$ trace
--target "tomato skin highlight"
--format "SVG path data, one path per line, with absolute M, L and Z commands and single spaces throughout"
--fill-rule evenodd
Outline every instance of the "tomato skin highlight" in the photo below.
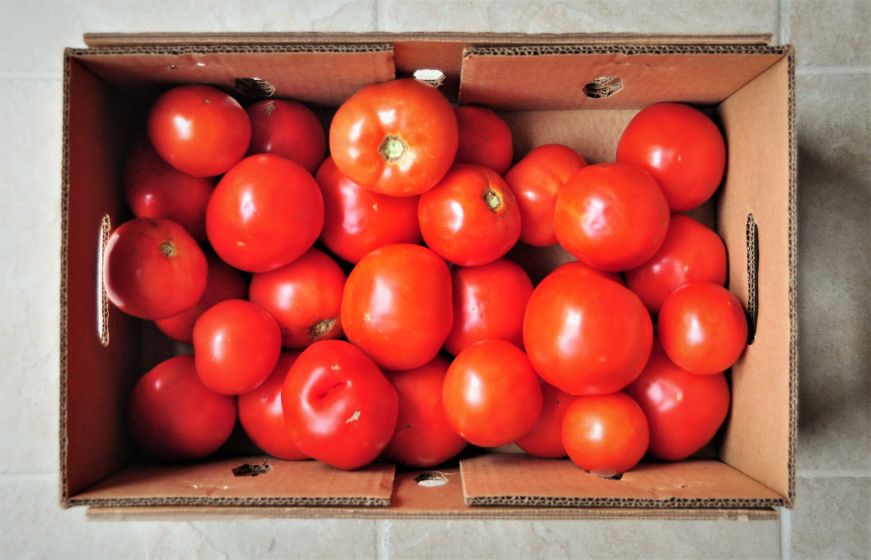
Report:
M 533 428 L 515 442 L 524 452 L 533 457 L 550 458 L 561 458 L 566 456 L 566 452 L 562 442 L 562 426 L 566 412 L 574 397 L 542 381 L 543 409 Z
M 492 110 L 484 107 L 469 106 L 455 107 L 459 133 L 459 143 L 455 159 L 455 163 L 466 163 L 479 165 L 487 167 L 500 174 L 504 174 L 511 164 L 513 157 L 512 135 L 507 123 Z
M 324 129 L 316 115 L 303 104 L 289 100 L 267 99 L 255 103 L 247 107 L 246 111 L 251 122 L 251 139 L 248 151 L 250 155 L 262 153 L 272 153 L 298 163 L 313 174 L 325 157 L 326 141 Z

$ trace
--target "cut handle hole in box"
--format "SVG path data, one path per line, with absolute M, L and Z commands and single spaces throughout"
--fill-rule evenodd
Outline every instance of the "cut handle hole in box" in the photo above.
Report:
M 584 95 L 591 99 L 602 99 L 610 97 L 621 91 L 624 86 L 622 81 L 619 77 L 613 76 L 601 76 L 592 80 L 585 85 L 583 89 Z
M 415 482 L 420 486 L 429 488 L 432 487 L 438 487 L 443 486 L 448 483 L 448 479 L 443 473 L 436 471 L 429 471 L 418 474 L 415 478 Z
M 746 226 L 746 247 L 747 261 L 746 266 L 748 293 L 747 300 L 748 335 L 747 344 L 751 345 L 754 340 L 757 326 L 758 316 L 758 281 L 759 257 L 758 226 L 752 213 L 747 215 Z
M 98 237 L 97 270 L 97 295 L 96 299 L 97 303 L 97 332 L 100 342 L 103 347 L 108 347 L 110 342 L 109 323 L 109 305 L 108 296 L 103 279 L 103 270 L 106 246 L 108 242 L 111 231 L 111 221 L 110 217 L 107 213 L 101 219 Z

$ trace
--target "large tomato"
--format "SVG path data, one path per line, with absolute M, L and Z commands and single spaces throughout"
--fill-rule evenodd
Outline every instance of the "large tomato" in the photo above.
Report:
M 503 175 L 511 164 L 513 157 L 512 134 L 507 124 L 493 110 L 483 107 L 465 106 L 455 108 L 459 131 L 459 143 L 455 159 L 456 163 L 469 163 L 487 167 Z
M 562 441 L 562 432 L 563 420 L 567 410 L 574 397 L 546 383 L 542 383 L 543 405 L 542 412 L 532 429 L 516 441 L 517 445 L 528 454 L 535 457 L 552 458 L 566 457 L 566 453 Z
M 447 172 L 453 162 L 458 147 L 458 130 L 456 118 L 450 105 L 438 90 L 411 79 L 401 79 L 364 87 L 340 106 L 333 119 L 329 134 L 330 152 L 339 170 L 353 181 L 377 192 L 393 196 L 410 196 L 420 194 L 435 186 Z
M 306 168 L 310 173 L 314 173 L 324 158 L 326 147 L 326 141 L 323 126 L 315 114 L 303 104 L 289 100 L 267 99 L 252 104 L 246 108 L 251 124 L 251 139 L 248 154 L 272 153 L 295 162 Z

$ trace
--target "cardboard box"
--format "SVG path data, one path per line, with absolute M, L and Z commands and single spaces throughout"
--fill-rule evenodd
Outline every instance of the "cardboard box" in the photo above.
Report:
M 794 494 L 797 397 L 796 299 L 796 165 L 793 49 L 766 45 L 764 37 L 695 37 L 384 34 L 358 35 L 220 35 L 88 35 L 89 48 L 65 52 L 61 321 L 60 484 L 63 505 L 87 505 L 105 514 L 200 514 L 226 511 L 261 515 L 414 517 L 427 516 L 527 518 L 609 516 L 767 517 L 775 506 L 791 506 Z M 202 463 L 172 466 L 140 463 L 128 439 L 125 423 L 125 401 L 136 378 L 174 350 L 149 325 L 109 308 L 98 274 L 102 248 L 111 227 L 129 218 L 119 180 L 125 145 L 142 123 L 150 100 L 171 83 L 208 83 L 229 90 L 266 91 L 326 108 L 335 107 L 363 85 L 413 74 L 419 68 L 444 72 L 443 91 L 463 104 L 483 104 L 500 110 L 514 132 L 516 155 L 547 142 L 567 143 L 593 162 L 611 160 L 622 128 L 638 109 L 657 101 L 682 101 L 708 107 L 720 123 L 728 142 L 727 180 L 706 215 L 729 247 L 729 286 L 749 311 L 754 339 L 732 372 L 733 407 L 714 457 L 669 464 L 643 464 L 618 480 L 604 480 L 584 473 L 566 461 L 538 460 L 511 453 L 467 456 L 455 467 L 429 473 L 378 464 L 353 472 L 338 471 L 315 462 L 294 463 L 268 459 L 271 470 L 257 477 L 235 477 L 231 469 L 244 463 L 262 465 L 264 456 L 234 456 L 232 449 Z M 564 257 L 557 252 L 535 255 L 528 263 L 537 277 Z

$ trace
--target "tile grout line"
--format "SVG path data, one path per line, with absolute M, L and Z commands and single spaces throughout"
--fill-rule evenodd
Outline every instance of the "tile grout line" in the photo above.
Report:
M 777 40 L 776 43 L 781 45 L 785 43 L 784 34 L 784 2 L 787 0 L 778 0 L 777 3 L 776 17 L 775 21 L 776 25 L 776 36 Z
M 780 512 L 780 534 L 781 560 L 792 560 L 792 555 L 791 543 L 792 537 L 792 510 L 785 508 L 779 508 Z
M 64 77 L 58 72 L 10 72 L 0 71 L 0 79 L 44 80 L 52 80 L 61 81 Z
M 817 470 L 813 470 L 809 471 L 799 471 L 797 474 L 797 478 L 801 478 L 813 480 L 816 479 L 835 479 L 839 478 L 854 479 L 864 479 L 871 478 L 871 472 L 867 471 L 839 471 Z
M 871 66 L 865 65 L 835 65 L 831 66 L 796 66 L 796 75 L 817 75 L 840 74 L 856 74 L 871 73 Z
M 57 481 L 58 473 L 9 473 L 7 474 L 0 474 L 0 482 L 38 482 Z

